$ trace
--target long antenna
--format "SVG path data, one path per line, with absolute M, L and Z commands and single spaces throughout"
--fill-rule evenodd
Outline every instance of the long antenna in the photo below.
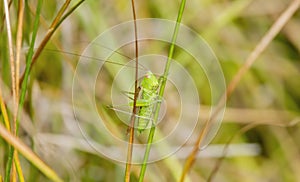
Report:
M 79 53 L 69 52 L 64 50 L 54 49 L 45 48 L 44 51 L 47 52 L 52 52 L 64 54 L 72 56 L 81 57 L 87 59 L 98 61 L 111 64 L 122 66 L 133 68 L 137 68 L 136 67 L 135 65 L 125 65 L 124 63 L 120 63 L 110 59 L 111 58 L 106 59 L 98 58 L 87 55 L 83 55 Z M 114 51 L 118 54 L 124 57 L 125 58 L 130 60 L 131 59 L 130 57 L 123 54 L 117 51 Z M 144 65 L 140 64 L 139 65 L 138 69 L 146 70 L 146 71 L 148 70 Z M 108 47 L 107 49 L 109 49 Z

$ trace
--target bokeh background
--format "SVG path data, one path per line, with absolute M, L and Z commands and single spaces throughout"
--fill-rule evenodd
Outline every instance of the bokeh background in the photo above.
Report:
M 206 181 L 214 171 L 214 181 L 260 181 L 265 182 L 300 181 L 300 128 L 298 123 L 300 112 L 300 35 L 300 15 L 298 10 L 245 75 L 228 101 L 220 129 L 210 146 L 201 151 L 189 175 L 189 181 Z M 63 22 L 48 43 L 31 72 L 21 124 L 19 137 L 66 181 L 123 181 L 124 164 L 109 160 L 93 150 L 84 141 L 74 119 L 71 93 L 74 70 L 82 51 L 98 35 L 109 28 L 123 22 L 132 20 L 131 1 L 117 0 L 112 1 L 86 1 Z M 283 11 L 285 10 L 291 1 L 274 0 L 270 1 L 258 0 L 188 0 L 184 11 L 182 23 L 191 28 L 204 38 L 218 57 L 227 84 L 231 81 L 247 57 Z M 177 181 L 189 149 L 169 158 L 148 165 L 145 181 Z M 163 0 L 165 1 L 153 0 L 149 1 L 136 1 L 136 10 L 137 18 L 157 18 L 176 20 L 180 1 Z M 111 86 L 112 79 L 108 69 L 103 71 L 103 75 L 96 86 L 99 91 L 96 96 L 99 106 L 99 112 L 110 124 L 112 132 L 121 137 L 126 137 L 124 125 L 115 119 L 111 110 L 104 109 L 109 99 L 106 92 Z M 8 107 L 11 100 L 8 52 L 4 21 L 1 19 L 0 59 L 1 89 Z M 196 81 L 201 99 L 201 120 L 205 120 L 209 115 L 210 99 L 210 87 L 202 72 L 192 64 L 185 63 L 186 68 Z M 44 1 L 37 42 L 41 41 L 63 1 Z M 36 1 L 26 1 L 24 31 L 22 70 L 24 66 L 24 58 L 28 48 L 36 5 Z M 49 180 L 25 159 L 21 156 L 21 163 L 27 181 L 47 181 Z M 143 42 L 140 47 L 141 53 L 144 48 L 167 53 L 168 46 L 162 43 Z M 7 152 L 7 144 L 0 138 L 0 174 L 4 175 Z M 13 31 L 15 35 L 17 19 L 17 1 L 11 4 L 11 16 Z M 135 52 L 129 46 L 122 49 L 122 53 L 132 58 Z M 132 181 L 137 181 L 140 165 L 133 166 Z M 223 155 L 224 145 L 230 141 L 228 155 Z M 192 137 L 184 147 L 191 147 L 196 139 Z M 175 54 L 175 58 L 186 58 L 179 50 Z M 99 138 L 102 143 L 109 142 L 110 138 Z M 4 16 L 3 7 L 1 3 L 0 17 Z M 168 96 L 176 98 L 176 93 L 169 92 Z M 90 135 L 101 136 L 100 130 Z M 175 111 L 169 113 L 170 117 L 176 115 Z

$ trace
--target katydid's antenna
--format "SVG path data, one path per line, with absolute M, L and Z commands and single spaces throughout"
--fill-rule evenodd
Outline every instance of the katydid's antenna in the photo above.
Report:
M 95 43 L 92 44 L 94 45 L 102 47 L 100 48 L 105 48 L 106 49 L 114 52 L 130 60 L 132 60 L 132 58 L 131 57 L 120 52 L 108 47 L 101 44 Z M 148 71 L 150 70 L 143 65 L 138 62 L 138 65 L 142 67 L 143 70 Z
M 78 53 L 74 53 L 62 50 L 51 49 L 45 48 L 44 51 L 49 52 L 54 52 L 62 54 L 66 54 L 74 56 L 81 57 L 88 59 L 95 60 L 108 63 L 116 65 L 124 66 L 128 67 L 135 68 L 135 65 L 124 65 L 123 63 L 119 63 L 109 59 L 105 60 L 106 59 L 97 58 L 90 56 L 86 55 L 82 55 Z M 140 64 L 137 65 L 139 65 L 138 69 L 141 69 L 147 71 L 150 69 L 147 69 L 144 65 Z M 124 55 L 123 54 L 116 51 L 115 52 L 129 60 L 132 59 L 128 56 Z M 109 49 L 108 47 L 107 49 Z

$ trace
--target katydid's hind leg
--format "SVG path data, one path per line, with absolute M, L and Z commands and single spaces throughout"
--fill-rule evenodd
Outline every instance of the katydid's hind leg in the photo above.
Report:
M 115 108 L 111 105 L 106 105 L 106 108 L 109 109 L 113 110 Z
M 148 100 L 142 99 L 138 99 L 136 103 L 136 106 L 139 107 L 147 107 L 162 101 L 162 99 Z M 132 101 L 128 104 L 131 106 L 133 106 L 133 102 Z
M 138 99 L 136 103 L 136 106 L 139 107 L 147 107 L 157 103 L 162 102 L 162 99 L 148 100 L 142 99 Z M 129 102 L 129 104 L 132 108 L 133 104 L 133 101 Z
M 126 91 L 121 91 L 122 94 L 127 95 L 134 95 L 136 93 L 132 92 Z
M 132 112 L 128 112 L 128 111 L 117 108 L 110 106 L 106 106 L 110 109 L 116 111 L 116 112 L 125 114 L 131 116 L 132 114 Z M 139 119 L 137 120 L 149 120 L 150 122 L 151 118 L 149 116 L 145 115 L 142 115 L 137 114 L 133 115 L 137 118 Z M 118 105 L 118 106 L 122 106 L 121 105 Z M 141 109 L 140 107 L 137 108 Z M 140 111 L 136 112 L 139 113 L 139 112 Z M 122 105 L 123 106 L 124 106 L 126 105 Z

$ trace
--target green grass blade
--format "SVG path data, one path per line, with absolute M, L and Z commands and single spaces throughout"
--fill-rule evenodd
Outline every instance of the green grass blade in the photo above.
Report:
M 18 109 L 19 113 L 23 107 L 26 92 L 27 88 L 28 80 L 30 72 L 30 67 L 32 59 L 34 52 L 34 48 L 36 37 L 38 31 L 40 15 L 43 2 L 43 0 L 39 0 L 37 6 L 36 14 L 34 22 L 33 31 L 29 49 L 26 58 L 26 66 L 24 75 L 24 79 L 21 86 L 21 92 L 19 104 L 19 111 Z M 17 126 L 17 132 L 18 130 L 18 124 Z
M 28 54 L 27 55 L 26 60 L 25 79 L 23 83 L 22 84 L 20 99 L 19 103 L 19 107 L 18 111 L 20 112 L 21 108 L 23 107 L 26 90 L 29 73 L 30 70 L 27 68 L 29 68 L 31 63 L 29 62 L 31 61 L 34 49 L 34 45 L 36 37 L 39 24 L 39 18 L 41 10 L 42 4 L 42 0 L 39 0 L 38 2 L 36 16 L 33 32 L 32 39 Z M 15 148 L 11 147 L 9 149 L 9 154 L 7 163 L 6 168 L 5 181 L 8 182 L 10 181 L 10 176 L 13 159 L 14 149 Z M 19 120 L 17 116 L 16 127 L 16 133 L 18 133 L 19 124 Z
M 175 47 L 175 43 L 178 35 L 180 24 L 183 14 L 186 2 L 186 0 L 182 0 L 180 6 L 174 31 L 172 37 L 172 41 L 169 50 L 167 63 L 166 63 L 163 76 L 162 77 L 162 81 L 159 92 L 159 97 L 163 97 L 164 92 L 166 84 L 167 79 L 167 75 L 168 75 L 171 62 L 174 52 Z M 157 122 L 160 108 L 160 103 L 158 103 L 155 111 L 153 125 L 150 130 L 150 132 L 148 138 L 147 145 L 143 161 L 141 169 L 139 178 L 139 182 L 142 182 L 144 179 L 145 174 L 147 166 L 147 162 L 149 157 L 150 151 L 154 136 L 155 132 L 155 123 Z
M 11 172 L 13 157 L 14 150 L 13 147 L 9 146 L 9 151 L 7 163 L 6 165 L 5 178 L 5 180 L 4 178 L 5 182 L 9 182 L 10 180 Z
M 66 2 L 60 10 L 59 13 L 54 20 L 49 28 L 47 33 L 38 47 L 35 53 L 32 58 L 31 64 L 28 69 L 29 69 L 29 73 L 35 63 L 48 42 L 54 33 L 64 20 L 77 8 L 86 0 L 81 0 L 64 15 L 60 13 L 62 12 L 60 11 L 64 11 L 66 10 L 66 6 L 70 3 Z M 27 73 L 24 73 L 21 78 L 20 83 L 23 83 L 25 78 L 25 74 Z

